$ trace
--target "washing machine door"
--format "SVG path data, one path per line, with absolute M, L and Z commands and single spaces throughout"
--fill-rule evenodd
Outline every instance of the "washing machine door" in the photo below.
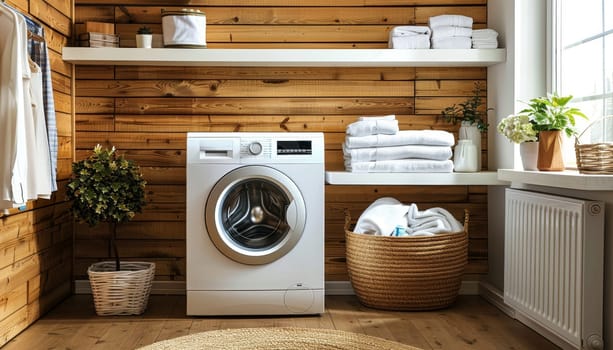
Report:
M 299 241 L 304 229 L 306 217 L 306 209 L 303 198 L 298 188 L 292 180 L 278 170 L 265 166 L 253 165 L 235 169 L 224 176 L 215 184 L 208 197 L 205 208 L 205 222 L 209 236 L 218 250 L 229 258 L 241 263 L 253 265 L 273 262 L 289 252 Z

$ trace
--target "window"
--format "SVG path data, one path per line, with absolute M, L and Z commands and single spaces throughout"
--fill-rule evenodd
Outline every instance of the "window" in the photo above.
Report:
M 553 90 L 564 96 L 573 95 L 572 106 L 579 107 L 589 118 L 589 122 L 581 119 L 577 121 L 577 129 L 580 133 L 592 122 L 598 120 L 580 140 L 581 143 L 613 142 L 613 119 L 604 117 L 613 115 L 613 0 L 551 0 L 552 31 L 551 36 L 552 48 L 551 73 Z M 566 141 L 565 161 L 568 167 L 575 167 L 574 139 Z

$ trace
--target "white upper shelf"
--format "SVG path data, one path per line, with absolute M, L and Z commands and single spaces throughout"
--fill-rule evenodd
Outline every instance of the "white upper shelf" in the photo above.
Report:
M 151 66 L 265 66 L 288 67 L 445 67 L 484 67 L 504 62 L 506 58 L 506 49 L 421 49 L 417 50 L 397 49 L 196 49 L 174 48 L 98 48 L 64 47 L 62 53 L 64 61 L 82 65 L 128 65 Z

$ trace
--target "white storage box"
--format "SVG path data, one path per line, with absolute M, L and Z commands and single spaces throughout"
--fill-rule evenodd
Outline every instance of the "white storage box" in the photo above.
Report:
M 206 18 L 205 13 L 199 10 L 189 9 L 183 9 L 179 11 L 166 11 L 162 10 L 162 16 L 163 42 L 165 47 L 185 47 L 202 48 L 206 47 Z

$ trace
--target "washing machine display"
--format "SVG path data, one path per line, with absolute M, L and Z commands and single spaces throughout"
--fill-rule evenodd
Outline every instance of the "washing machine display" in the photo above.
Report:
M 217 182 L 209 195 L 205 210 L 205 221 L 208 233 L 215 246 L 226 256 L 236 261 L 247 264 L 266 264 L 278 259 L 292 249 L 299 240 L 304 228 L 306 214 L 303 198 L 295 184 L 278 170 L 264 166 L 254 165 L 238 168 L 228 173 Z

